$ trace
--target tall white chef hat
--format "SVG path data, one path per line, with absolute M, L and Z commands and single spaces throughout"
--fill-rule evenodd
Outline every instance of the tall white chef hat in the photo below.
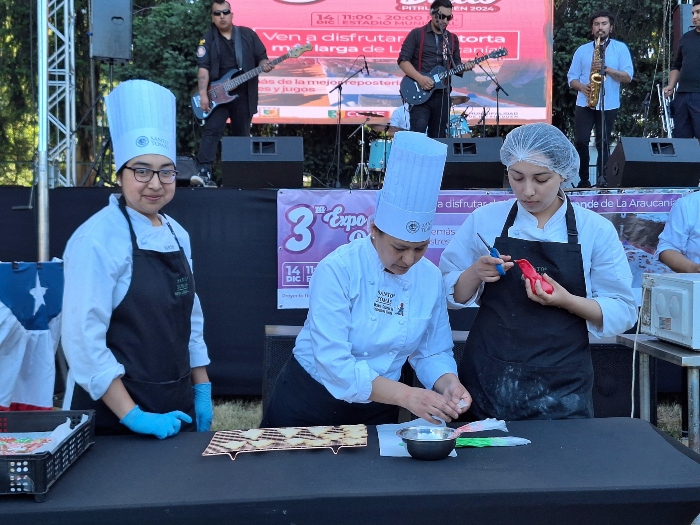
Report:
M 382 231 L 401 240 L 412 242 L 421 242 L 430 239 L 446 158 L 447 146 L 420 133 L 403 131 L 395 134 L 387 166 L 386 174 L 382 190 L 378 192 L 374 223 Z
M 176 107 L 174 94 L 164 87 L 146 80 L 131 80 L 119 84 L 106 98 L 107 115 L 115 160 L 115 164 L 118 170 L 132 158 L 146 154 L 161 154 L 176 163 Z

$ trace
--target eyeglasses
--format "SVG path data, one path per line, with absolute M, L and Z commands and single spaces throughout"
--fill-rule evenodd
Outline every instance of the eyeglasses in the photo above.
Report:
M 439 12 L 436 12 L 435 15 L 441 20 L 447 20 L 448 22 L 452 20 L 453 19 L 453 15 L 446 15 Z
M 212 15 L 217 17 L 222 15 L 227 16 L 232 13 L 230 9 L 225 9 L 227 10 L 216 10 L 212 12 Z
M 154 170 L 148 168 L 123 166 L 133 171 L 135 179 L 139 182 L 146 183 L 150 182 L 154 175 L 157 175 L 162 184 L 170 184 L 175 182 L 178 172 L 172 169 Z

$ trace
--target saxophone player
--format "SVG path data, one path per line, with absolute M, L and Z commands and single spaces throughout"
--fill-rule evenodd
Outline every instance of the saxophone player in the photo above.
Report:
M 620 84 L 632 82 L 633 66 L 630 52 L 626 44 L 611 38 L 615 20 L 613 14 L 607 10 L 600 10 L 593 13 L 589 19 L 593 40 L 581 46 L 575 51 L 568 74 L 568 84 L 578 92 L 575 113 L 575 134 L 574 145 L 580 157 L 579 180 L 577 188 L 591 188 L 589 177 L 590 156 L 588 146 L 592 130 L 595 126 L 595 141 L 598 154 L 597 171 L 597 185 L 602 185 L 605 164 L 609 155 L 609 145 L 614 124 L 620 104 Z

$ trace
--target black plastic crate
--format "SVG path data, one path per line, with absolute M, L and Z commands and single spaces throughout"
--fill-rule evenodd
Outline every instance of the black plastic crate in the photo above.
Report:
M 0 494 L 33 494 L 36 502 L 43 502 L 50 487 L 76 460 L 79 456 L 95 442 L 95 431 L 94 410 L 71 410 L 69 411 L 36 411 L 0 412 L 0 434 L 7 433 L 42 432 L 53 431 L 56 427 L 65 422 L 66 418 L 70 418 L 72 428 L 79 424 L 84 413 L 88 415 L 88 423 L 77 432 L 71 434 L 52 453 L 46 452 L 35 454 L 11 455 L 0 455 Z

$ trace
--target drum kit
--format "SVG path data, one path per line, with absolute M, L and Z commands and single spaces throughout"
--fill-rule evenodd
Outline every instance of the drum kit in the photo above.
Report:
M 352 137 L 357 131 L 361 129 L 361 160 L 356 169 L 350 187 L 352 189 L 377 189 L 381 188 L 392 144 L 394 134 L 405 129 L 391 125 L 389 120 L 379 120 L 384 116 L 370 111 L 357 113 L 366 117 L 366 121 L 347 138 Z M 470 132 L 467 121 L 463 114 L 450 116 L 448 128 L 448 136 L 454 138 L 461 137 Z M 369 142 L 369 154 L 367 162 L 365 162 L 365 126 L 379 135 Z M 469 101 L 469 97 L 464 95 L 450 96 L 452 106 L 460 105 Z

